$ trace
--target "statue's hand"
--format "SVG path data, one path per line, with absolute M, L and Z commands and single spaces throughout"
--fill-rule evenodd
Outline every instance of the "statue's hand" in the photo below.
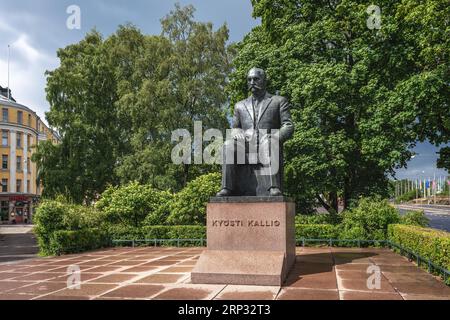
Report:
M 232 138 L 235 140 L 243 140 L 245 139 L 245 135 L 243 133 L 239 133 L 237 134 Z

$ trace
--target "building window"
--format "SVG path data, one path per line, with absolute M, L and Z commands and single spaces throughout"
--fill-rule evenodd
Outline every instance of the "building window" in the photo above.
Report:
M 21 156 L 17 156 L 17 160 L 16 169 L 17 171 L 21 171 L 22 170 L 21 161 L 22 163 L 22 158 Z
M 31 172 L 30 167 L 30 160 L 28 157 L 27 162 L 27 172 L 30 173 Z
M 30 180 L 27 180 L 27 191 L 25 192 L 30 193 L 31 188 L 30 187 Z
M 7 201 L 1 201 L 0 218 L 1 221 L 8 221 L 9 219 L 9 202 Z
M 8 169 L 8 157 L 9 159 L 8 155 L 2 155 L 2 169 Z
M 8 192 L 8 179 L 2 179 L 2 192 Z
M 31 126 L 31 122 L 32 120 L 31 114 L 28 114 L 28 126 L 32 127 Z
M 7 147 L 8 145 L 8 131 L 4 130 L 2 132 L 2 146 Z
M 21 148 L 22 146 L 22 133 L 18 132 L 16 134 L 16 142 L 17 140 L 16 146 L 17 148 Z
M 21 111 L 17 111 L 17 123 L 21 125 L 22 123 L 23 125 L 23 112 Z
M 27 135 L 27 148 L 30 149 L 31 147 L 31 135 Z
M 9 120 L 9 115 L 8 110 L 7 108 L 3 108 L 2 111 L 2 117 L 4 122 L 8 122 Z
M 22 188 L 21 183 L 22 185 L 22 180 L 18 179 L 16 182 L 16 192 L 19 193 L 20 193 Z

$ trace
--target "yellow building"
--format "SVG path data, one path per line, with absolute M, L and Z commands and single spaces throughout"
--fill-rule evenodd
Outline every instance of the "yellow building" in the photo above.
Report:
M 36 164 L 31 161 L 31 156 L 35 151 L 35 147 L 40 141 L 50 140 L 54 143 L 59 143 L 59 135 L 45 125 L 36 113 L 27 107 L 17 103 L 13 99 L 9 100 L 0 94 L 0 107 L 1 157 L 1 161 L 0 223 L 32 223 L 33 208 L 41 194 L 41 186 L 37 184 L 37 169 Z

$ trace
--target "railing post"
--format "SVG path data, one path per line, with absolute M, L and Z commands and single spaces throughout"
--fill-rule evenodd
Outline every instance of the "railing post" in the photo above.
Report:
M 431 272 L 431 262 L 428 258 L 428 270 L 430 274 Z
M 177 242 L 177 247 L 180 247 L 180 240 L 178 237 Z
M 132 240 L 132 245 L 133 249 L 135 246 L 135 242 L 136 241 Z
M 305 247 L 305 238 L 302 238 L 302 246 Z

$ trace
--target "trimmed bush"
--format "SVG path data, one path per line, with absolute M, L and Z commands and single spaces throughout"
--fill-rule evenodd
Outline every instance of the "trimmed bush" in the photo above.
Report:
M 136 182 L 120 187 L 110 187 L 103 193 L 101 198 L 96 204 L 96 208 L 104 212 L 106 221 L 112 224 L 119 224 L 137 227 L 144 225 L 158 225 L 165 224 L 167 217 L 169 213 L 166 204 L 172 201 L 173 196 L 170 192 L 157 190 L 148 185 L 141 185 Z
M 54 232 L 51 237 L 47 255 L 57 255 L 81 252 L 100 248 L 110 246 L 111 242 L 107 234 L 99 229 L 84 229 L 82 230 L 73 231 L 59 230 Z
M 337 226 L 329 224 L 296 224 L 296 239 L 302 239 L 300 238 L 311 239 L 336 239 L 338 236 L 338 230 Z
M 191 182 L 181 191 L 175 195 L 173 203 L 170 206 L 170 214 L 167 220 L 170 225 L 198 225 L 202 226 L 206 225 L 206 206 L 210 198 L 216 195 L 216 193 L 220 191 L 221 183 L 221 175 L 218 173 L 211 173 L 199 177 Z
M 401 224 L 417 226 L 422 227 L 428 227 L 430 221 L 426 216 L 423 210 L 421 211 L 409 211 L 401 217 Z
M 92 228 L 101 226 L 103 220 L 102 213 L 94 208 L 71 204 L 62 202 L 60 198 L 59 200 L 45 200 L 39 205 L 33 218 L 35 225 L 34 231 L 37 237 L 41 254 L 52 254 L 53 250 L 51 247 L 51 240 L 54 233 L 60 230 L 73 231 Z
M 447 270 L 450 270 L 450 233 L 444 231 L 414 226 L 402 225 L 389 225 L 388 236 L 390 241 L 418 254 L 424 258 L 429 260 L 434 264 Z M 448 284 L 450 284 L 450 279 L 448 279 Z
M 357 207 L 343 213 L 343 220 L 341 226 L 340 239 L 378 240 L 387 240 L 387 230 L 389 225 L 392 224 L 400 223 L 400 216 L 398 211 L 389 204 L 387 200 L 374 199 L 370 198 L 362 198 Z
M 299 214 L 295 216 L 295 223 L 304 225 L 309 224 L 333 224 L 333 225 L 341 223 L 342 219 L 342 215 L 321 214 L 303 215 Z

